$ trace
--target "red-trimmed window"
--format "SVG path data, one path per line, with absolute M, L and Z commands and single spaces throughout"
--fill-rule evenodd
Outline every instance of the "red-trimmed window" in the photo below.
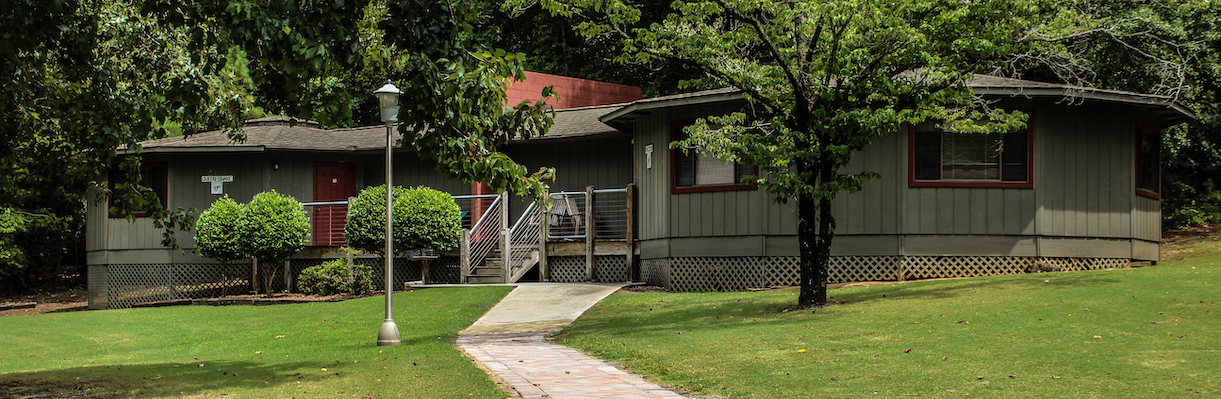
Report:
M 756 185 L 742 183 L 742 177 L 759 174 L 757 166 L 723 162 L 717 158 L 693 150 L 686 153 L 680 150 L 671 149 L 671 189 L 672 193 L 748 190 L 758 189 Z M 683 130 L 685 126 L 692 125 L 692 121 L 681 121 L 672 123 L 671 130 L 671 141 L 685 140 L 687 136 Z
M 1142 123 L 1136 123 L 1135 146 L 1136 194 L 1155 199 L 1160 199 L 1160 151 L 1161 145 L 1160 132 L 1152 126 Z
M 151 189 L 158 199 L 162 210 L 168 209 L 167 196 L 168 198 L 168 168 L 166 163 L 162 162 L 142 164 L 140 172 L 142 185 Z M 116 187 L 116 184 L 121 183 L 126 181 L 126 176 L 119 168 L 113 168 L 110 172 L 111 187 Z M 139 217 L 144 217 L 149 215 L 147 209 L 142 211 L 132 212 L 130 216 Z M 124 217 L 127 215 L 110 212 L 108 217 L 115 218 Z M 108 206 L 114 208 L 114 194 L 112 194 Z
M 1033 188 L 1034 157 L 1033 152 L 1034 146 L 1033 121 L 1028 121 L 1029 128 L 1006 133 L 983 134 L 947 132 L 935 123 L 926 123 L 909 127 L 909 187 L 985 187 L 1008 188 Z

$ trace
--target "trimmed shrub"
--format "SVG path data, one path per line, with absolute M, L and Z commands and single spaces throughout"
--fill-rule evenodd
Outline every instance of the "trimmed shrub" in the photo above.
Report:
M 350 275 L 346 259 L 336 259 L 304 269 L 298 277 L 298 286 L 303 293 L 317 295 L 332 295 L 342 293 L 358 294 L 370 292 L 374 289 L 374 283 L 372 279 L 372 269 L 369 265 L 359 264 L 352 265 L 352 270 Z
M 237 224 L 238 238 L 242 252 L 258 260 L 263 280 L 264 294 L 270 294 L 270 284 L 274 276 L 291 256 L 304 248 L 310 227 L 309 220 L 302 204 L 295 199 L 272 191 L 257 194 L 242 210 Z
M 457 248 L 461 235 L 461 210 L 450 194 L 425 187 L 406 188 L 394 187 L 393 233 L 395 252 L 412 249 L 433 249 L 439 251 L 448 251 Z M 345 233 L 348 244 L 355 248 L 377 253 L 384 254 L 385 240 L 385 185 L 362 189 L 349 210 Z
M 197 221 L 195 238 L 196 250 L 203 256 L 225 262 L 250 258 L 242 250 L 239 240 L 237 228 L 242 212 L 243 206 L 230 198 L 226 195 L 216 201 L 206 210 L 201 213 Z

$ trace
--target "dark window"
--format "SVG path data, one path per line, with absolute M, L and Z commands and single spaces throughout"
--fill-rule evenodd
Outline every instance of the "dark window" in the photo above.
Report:
M 910 135 L 910 185 L 916 186 L 999 187 L 1031 187 L 1032 151 L 1032 135 L 1029 128 L 1007 133 L 985 134 L 957 133 L 945 131 L 935 124 L 927 123 L 912 128 Z
M 755 189 L 755 185 L 742 183 L 743 176 L 758 175 L 756 166 L 724 162 L 715 157 L 704 154 L 696 150 L 691 150 L 685 153 L 680 150 L 671 150 L 673 165 L 672 192 L 677 193 L 688 192 L 721 191 Z M 686 135 L 682 130 L 689 122 L 675 123 L 672 129 L 672 140 L 676 141 L 685 139 Z
M 1154 198 L 1160 198 L 1160 149 L 1161 143 L 1159 131 L 1151 126 L 1139 123 L 1136 128 L 1135 142 L 1136 150 L 1136 192 L 1141 195 Z
M 141 166 L 141 185 L 151 189 L 156 196 L 161 210 L 167 209 L 168 169 L 166 163 L 149 163 Z M 120 183 L 125 183 L 127 178 L 125 173 L 121 169 L 116 167 L 110 171 L 111 180 L 111 187 L 116 188 Z M 131 212 L 131 215 L 137 217 L 143 217 L 148 215 L 148 211 L 154 211 L 159 209 L 147 209 Z M 121 195 L 116 192 L 112 192 L 109 204 L 113 211 L 115 195 Z M 109 217 L 123 217 L 127 214 L 122 214 L 111 212 Z

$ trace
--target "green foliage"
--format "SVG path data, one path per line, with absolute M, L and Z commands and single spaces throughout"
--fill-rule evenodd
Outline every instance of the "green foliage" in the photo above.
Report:
M 587 37 L 607 35 L 619 37 L 623 48 L 620 62 L 677 61 L 694 66 L 717 83 L 740 90 L 749 104 L 742 112 L 699 119 L 686 130 L 690 137 L 674 147 L 705 152 L 726 161 L 757 165 L 765 173 L 747 177 L 745 182 L 759 185 L 780 202 L 797 199 L 802 267 L 800 306 L 824 304 L 829 252 L 835 224 L 828 207 L 840 191 L 855 192 L 878 172 L 845 173 L 841 171 L 855 153 L 880 136 L 893 133 L 902 125 L 940 119 L 959 132 L 998 132 L 1024 125 L 1027 116 L 981 105 L 966 85 L 976 67 L 1001 60 L 1022 49 L 1014 40 L 1038 18 L 1038 0 L 947 1 L 943 0 L 864 0 L 764 2 L 740 0 L 673 1 L 671 14 L 660 23 L 640 26 L 641 11 L 635 3 L 619 1 L 574 0 L 538 0 L 543 8 L 578 21 L 576 28 Z M 508 5 L 523 9 L 536 0 L 513 0 Z
M 413 249 L 433 249 L 439 251 L 448 251 L 458 247 L 461 231 L 461 210 L 449 194 L 425 187 L 405 188 L 395 186 L 394 190 L 393 219 L 394 250 L 399 251 Z M 385 254 L 386 186 L 382 185 L 364 189 L 358 195 L 349 210 L 345 231 L 345 238 L 352 247 L 367 251 Z
M 24 232 L 26 228 L 26 221 L 21 215 L 8 208 L 5 208 L 0 211 L 0 276 L 4 276 L 8 274 L 7 272 L 13 269 L 22 267 L 25 262 L 25 257 L 23 249 L 19 246 L 15 244 L 14 239 L 15 234 Z
M 249 258 L 243 251 L 238 232 L 238 226 L 244 207 L 226 195 L 216 201 L 206 210 L 200 214 L 196 227 L 195 242 L 197 251 L 204 256 L 225 262 L 234 261 Z
M 255 194 L 251 202 L 242 208 L 236 225 L 241 252 L 258 260 L 264 282 L 263 287 L 265 293 L 270 294 L 270 284 L 276 273 L 291 256 L 304 248 L 310 227 L 309 220 L 303 206 L 294 198 L 273 191 Z
M 365 264 L 353 264 L 350 270 L 347 259 L 336 259 L 304 269 L 298 277 L 297 284 L 303 293 L 319 295 L 332 295 L 342 293 L 360 294 L 370 292 L 374 289 L 374 283 L 372 279 L 372 268 Z

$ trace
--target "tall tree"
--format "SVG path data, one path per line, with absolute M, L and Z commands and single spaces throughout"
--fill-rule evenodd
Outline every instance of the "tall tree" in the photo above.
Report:
M 538 136 L 551 124 L 544 104 L 524 103 L 507 110 L 503 107 L 506 78 L 521 77 L 524 55 L 496 50 L 478 42 L 471 26 L 480 17 L 464 2 L 363 0 L 339 2 L 185 0 L 70 0 L 60 1 L 18 0 L 0 9 L 0 73 L 12 79 L 0 89 L 0 174 L 10 178 L 0 180 L 0 211 L 27 222 L 31 215 L 45 215 L 68 226 L 57 231 L 76 236 L 56 242 L 80 242 L 86 189 L 92 187 L 120 213 L 148 210 L 154 222 L 167 229 L 166 244 L 174 245 L 172 228 L 190 225 L 191 210 L 160 210 L 160 201 L 141 183 L 139 157 L 118 157 L 117 148 L 138 154 L 142 140 L 215 129 L 230 130 L 234 139 L 241 140 L 241 124 L 252 108 L 319 120 L 330 127 L 377 122 L 377 109 L 369 92 L 391 77 L 405 90 L 404 99 L 420 99 L 404 106 L 400 127 L 411 144 L 438 162 L 440 169 L 460 179 L 492 181 L 498 187 L 534 195 L 544 191 L 547 170 L 530 172 L 498 150 L 509 139 Z M 24 231 L 36 230 L 40 224 L 23 223 Z M 26 252 L 63 253 L 63 249 Z M 26 232 L 5 233 L 5 240 Z
M 726 161 L 757 165 L 767 173 L 745 179 L 763 188 L 779 202 L 797 201 L 800 259 L 800 307 L 825 305 L 829 257 L 835 226 L 830 204 L 840 191 L 857 192 L 863 183 L 878 176 L 874 171 L 856 174 L 840 171 L 853 155 L 878 137 L 897 131 L 901 125 L 940 119 L 954 131 L 1007 132 L 1024 125 L 1026 115 L 990 108 L 965 85 L 978 65 L 1000 60 L 1019 49 L 1013 39 L 1035 18 L 1036 2 L 1021 0 L 846 0 L 773 2 L 753 0 L 675 1 L 674 10 L 663 22 L 645 26 L 636 25 L 641 11 L 622 1 L 539 0 L 542 6 L 553 13 L 578 20 L 581 33 L 590 36 L 612 35 L 622 39 L 625 60 L 668 59 L 692 65 L 720 83 L 739 89 L 750 106 L 743 112 L 702 118 L 686 130 L 690 137 L 672 146 L 709 153 Z M 534 0 L 517 0 L 512 6 L 524 8 Z

